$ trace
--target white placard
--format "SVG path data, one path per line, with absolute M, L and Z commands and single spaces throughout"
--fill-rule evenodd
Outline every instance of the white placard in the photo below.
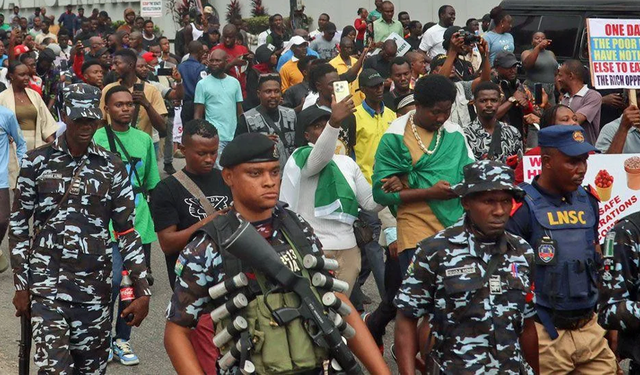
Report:
M 141 17 L 163 17 L 163 0 L 143 0 L 140 2 L 141 6 Z
M 589 56 L 591 76 L 593 85 L 598 89 L 624 88 L 635 89 L 640 88 L 640 20 L 636 19 L 587 19 L 587 27 L 589 39 Z

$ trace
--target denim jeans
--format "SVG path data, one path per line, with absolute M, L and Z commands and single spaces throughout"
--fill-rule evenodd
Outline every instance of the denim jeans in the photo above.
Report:
M 113 319 L 113 312 L 115 304 L 118 302 L 118 306 L 115 329 L 115 336 L 113 336 L 113 340 L 118 339 L 122 339 L 126 341 L 130 341 L 131 327 L 127 325 L 124 319 L 119 315 L 122 313 L 123 307 L 119 300 L 120 285 L 122 278 L 123 260 L 116 242 L 112 243 L 113 253 L 112 257 L 113 259 L 113 263 L 112 298 L 111 303 L 112 321 Z
M 164 140 L 164 164 L 172 164 L 173 160 L 173 121 L 169 121 L 167 125 L 167 134 Z

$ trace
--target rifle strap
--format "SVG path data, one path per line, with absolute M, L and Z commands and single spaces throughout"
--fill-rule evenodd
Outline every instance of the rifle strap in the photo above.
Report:
M 213 215 L 216 211 L 201 189 L 197 185 L 189 176 L 185 174 L 183 170 L 179 170 L 173 175 L 180 184 L 191 194 L 199 201 L 200 205 L 204 210 L 208 217 Z

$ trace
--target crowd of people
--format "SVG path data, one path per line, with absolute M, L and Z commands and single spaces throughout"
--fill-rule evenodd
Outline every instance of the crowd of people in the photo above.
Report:
M 458 27 L 453 5 L 439 7 L 436 23 L 411 19 L 410 9 L 397 12 L 392 1 L 375 0 L 375 9 L 352 9 L 356 20 L 340 29 L 327 13 L 320 14 L 313 30 L 301 6 L 288 22 L 280 13 L 269 16 L 269 29 L 253 36 L 240 16 L 222 27 L 210 4 L 184 14 L 172 42 L 132 8 L 125 9 L 122 22 L 114 24 L 107 12 L 94 9 L 89 17 L 71 5 L 56 19 L 40 7 L 25 17 L 17 5 L 10 16 L 0 15 L 0 242 L 9 227 L 10 256 L 0 253 L 0 272 L 13 268 L 16 315 L 31 318 L 36 364 L 43 373 L 103 373 L 112 358 L 127 366 L 140 363 L 129 339 L 147 315 L 154 278 L 150 260 L 154 241 L 162 249 L 173 294 L 166 313 L 165 349 L 179 374 L 244 373 L 358 373 L 354 355 L 371 374 L 391 373 L 383 358 L 386 327 L 395 318 L 394 345 L 389 349 L 401 374 L 428 373 L 617 373 L 619 358 L 631 358 L 631 372 L 640 370 L 637 346 L 640 214 L 631 214 L 608 233 L 605 244 L 598 244 L 599 199 L 595 189 L 582 186 L 590 153 L 640 153 L 640 112 L 625 90 L 596 91 L 590 84 L 588 69 L 578 59 L 559 62 L 543 29 L 536 31 L 517 57 L 510 14 L 499 7 Z M 278 277 L 268 274 L 264 265 L 233 252 L 234 241 L 256 231 L 252 246 L 271 245 L 286 268 Z M 311 302 L 301 297 L 296 279 L 304 280 L 341 334 L 294 307 Z M 541 175 L 524 184 L 524 155 L 541 156 Z M 372 274 L 381 302 L 375 307 L 361 288 Z M 123 294 L 121 286 L 131 281 L 134 296 Z M 186 166 L 176 172 L 174 158 L 184 158 Z

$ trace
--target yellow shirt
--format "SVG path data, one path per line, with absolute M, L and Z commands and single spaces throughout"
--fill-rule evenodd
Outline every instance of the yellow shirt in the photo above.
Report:
M 161 115 L 167 115 L 168 112 L 159 90 L 149 83 L 145 82 L 143 90 L 146 98 L 154 109 Z M 145 132 L 153 138 L 153 128 L 149 117 L 146 110 L 141 105 L 138 116 L 136 128 Z M 103 112 L 103 115 L 107 121 L 107 123 L 111 123 L 104 109 L 105 103 L 105 96 L 109 89 L 122 83 L 118 81 L 105 86 L 102 91 L 102 95 L 100 103 L 100 108 Z M 141 79 L 137 79 L 136 83 L 142 83 Z M 133 86 L 128 90 L 133 93 Z
M 355 159 L 363 174 L 370 184 L 372 183 L 371 179 L 373 171 L 373 166 L 376 152 L 381 139 L 391 123 L 396 119 L 396 114 L 388 108 L 385 107 L 381 114 L 375 113 L 364 100 L 361 105 L 356 108 L 355 116 L 356 132 L 356 143 L 354 147 Z
M 407 249 L 415 248 L 420 241 L 433 235 L 444 229 L 443 225 L 438 220 L 428 204 L 425 202 L 413 202 L 411 203 L 403 203 L 398 207 L 396 219 L 397 221 L 397 231 L 398 251 L 401 252 Z M 415 165 L 424 153 L 418 143 L 408 121 L 404 133 L 404 143 L 408 148 L 412 158 L 412 164 Z M 423 143 L 428 146 L 431 142 L 434 134 L 419 127 L 415 127 Z M 409 188 L 407 175 L 401 176 L 401 180 L 405 188 Z
M 298 60 L 294 61 L 294 58 L 283 65 L 280 71 L 280 74 L 282 83 L 281 88 L 283 93 L 290 87 L 302 82 L 305 78 L 298 68 Z
M 347 65 L 342 58 L 338 55 L 328 63 L 336 68 L 339 75 L 346 73 L 357 61 L 357 59 L 353 57 L 350 57 L 350 65 Z M 359 106 L 365 98 L 364 94 L 360 91 L 356 91 L 359 87 L 359 81 L 357 76 L 354 81 L 349 84 L 350 90 L 352 97 L 355 106 Z M 358 76 L 362 70 L 363 69 L 359 69 Z

